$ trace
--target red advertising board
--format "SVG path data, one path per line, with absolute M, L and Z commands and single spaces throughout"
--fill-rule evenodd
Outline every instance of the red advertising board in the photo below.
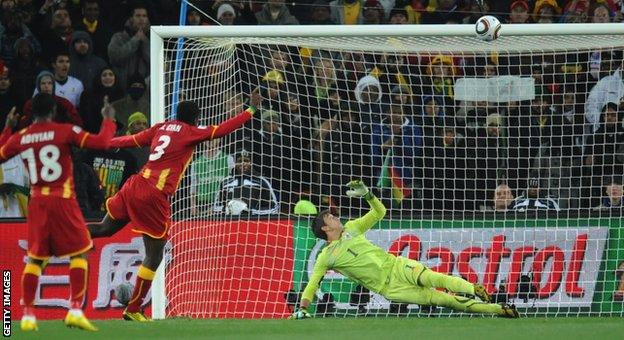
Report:
M 290 311 L 286 303 L 284 293 L 292 288 L 293 266 L 293 222 L 288 220 L 258 221 L 185 222 L 172 226 L 171 241 L 174 245 L 172 259 L 168 267 L 166 282 L 168 303 L 167 316 L 185 316 L 207 318 L 281 318 L 289 315 Z
M 171 252 L 165 256 L 168 263 L 166 282 L 168 303 L 166 316 L 223 317 L 284 317 L 290 313 L 283 294 L 292 287 L 293 257 L 293 223 L 287 220 L 277 221 L 224 221 L 218 222 L 192 221 L 177 223 L 172 227 L 170 242 L 176 246 L 166 248 Z M 144 255 L 141 236 L 125 228 L 112 237 L 94 240 L 94 250 L 89 253 L 89 279 L 85 309 L 86 316 L 94 319 L 120 318 L 123 308 L 115 299 L 113 291 L 122 282 L 134 282 L 138 268 Z M 18 302 L 21 296 L 21 276 L 26 258 L 27 238 L 27 227 L 25 223 L 0 223 L 2 237 L 0 239 L 0 268 L 11 272 L 11 319 L 16 320 L 21 318 L 22 309 Z M 68 259 L 52 258 L 40 279 L 40 285 L 35 304 L 38 319 L 61 319 L 67 311 L 69 294 Z
M 116 286 L 125 281 L 134 282 L 137 270 L 144 253 L 141 237 L 125 228 L 112 237 L 94 240 L 94 249 L 90 253 L 88 258 L 89 262 L 88 285 L 84 309 L 87 316 L 93 319 L 103 319 L 120 318 L 123 309 L 115 299 L 113 293 Z M 19 301 L 21 294 L 21 277 L 26 258 L 27 240 L 27 227 L 25 223 L 1 223 L 0 252 L 0 267 L 3 271 L 10 270 L 11 294 L 11 319 L 16 320 L 21 319 L 22 311 Z M 41 319 L 59 319 L 64 317 L 67 311 L 69 292 L 69 259 L 58 259 L 53 257 L 40 278 L 40 283 L 35 302 L 37 317 Z

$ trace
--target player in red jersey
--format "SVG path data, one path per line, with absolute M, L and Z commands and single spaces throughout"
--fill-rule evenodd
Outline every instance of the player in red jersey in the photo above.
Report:
M 111 147 L 136 147 L 151 146 L 148 161 L 139 173 L 129 178 L 120 191 L 106 202 L 107 214 L 102 222 L 88 225 L 92 238 L 103 237 L 112 235 L 130 222 L 134 231 L 142 234 L 146 255 L 138 271 L 133 293 L 123 314 L 124 319 L 131 321 L 150 321 L 143 313 L 141 306 L 144 298 L 151 285 L 156 270 L 161 262 L 171 223 L 170 198 L 175 192 L 184 173 L 192 158 L 195 146 L 204 141 L 225 136 L 242 126 L 251 119 L 261 99 L 258 89 L 250 95 L 250 108 L 216 126 L 197 127 L 200 110 L 197 104 L 191 101 L 181 101 L 178 106 L 176 119 L 160 123 L 135 135 L 114 138 L 111 143 Z
M 73 178 L 72 146 L 83 148 L 106 149 L 115 133 L 114 111 L 107 101 L 102 111 L 103 119 L 100 134 L 91 135 L 75 125 L 56 123 L 52 121 L 56 111 L 56 102 L 50 94 L 40 93 L 33 98 L 33 124 L 12 135 L 12 128 L 16 123 L 14 108 L 8 116 L 6 128 L 0 137 L 0 163 L 20 154 L 29 172 L 31 186 L 28 218 L 28 262 L 25 267 L 22 278 L 22 302 L 24 309 L 21 327 L 25 331 L 33 331 L 38 329 L 34 312 L 34 302 L 40 274 L 49 256 L 70 257 L 70 309 L 64 321 L 67 326 L 93 331 L 97 330 L 84 315 L 82 311 L 87 285 L 87 271 L 88 265 L 85 253 L 92 248 L 92 241 L 86 228 L 86 224 L 76 199 Z

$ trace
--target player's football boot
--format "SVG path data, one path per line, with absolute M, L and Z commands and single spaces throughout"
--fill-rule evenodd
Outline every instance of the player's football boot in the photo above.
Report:
M 24 315 L 21 320 L 20 327 L 22 331 L 38 331 L 38 327 L 37 325 L 36 318 L 32 315 Z
M 487 303 L 491 303 L 492 299 L 485 288 L 485 287 L 479 284 L 475 284 L 474 287 L 474 291 L 476 296 L 484 302 Z
M 78 328 L 83 330 L 92 331 L 98 331 L 98 328 L 93 325 L 85 316 L 80 310 L 70 310 L 67 314 L 64 320 L 65 326 L 72 328 Z
M 146 322 L 151 322 L 152 320 L 146 316 L 145 315 L 142 311 L 136 312 L 129 312 L 126 310 L 124 310 L 123 315 L 123 319 L 127 321 Z
M 519 318 L 520 316 L 517 310 L 516 309 L 515 305 L 503 304 L 501 314 L 499 314 L 500 317 L 507 318 Z

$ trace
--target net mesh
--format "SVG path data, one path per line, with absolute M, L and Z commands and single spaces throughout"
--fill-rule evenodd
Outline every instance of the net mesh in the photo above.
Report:
M 624 149 L 624 131 L 621 112 L 624 87 L 621 76 L 624 35 L 503 37 L 489 44 L 472 37 L 364 37 L 185 38 L 179 73 L 176 78 L 177 39 L 164 39 L 166 95 L 164 111 L 169 119 L 175 97 L 197 101 L 204 112 L 201 124 L 216 124 L 242 110 L 248 94 L 259 87 L 264 100 L 253 120 L 235 134 L 198 146 L 193 163 L 173 200 L 172 257 L 166 272 L 167 316 L 276 318 L 289 315 L 313 268 L 316 256 L 325 243 L 315 238 L 309 229 L 315 211 L 330 209 L 345 221 L 362 215 L 369 209 L 364 200 L 347 198 L 344 184 L 357 177 L 363 180 L 389 209 L 387 217 L 367 233 L 367 238 L 389 252 L 418 260 L 436 271 L 483 283 L 499 302 L 514 302 L 526 315 L 622 314 L 624 241 L 619 230 Z M 454 314 L 449 309 L 395 303 L 350 281 L 337 272 L 329 271 L 321 284 L 313 311 L 318 315 Z M 180 93 L 173 93 L 173 80 L 179 79 Z

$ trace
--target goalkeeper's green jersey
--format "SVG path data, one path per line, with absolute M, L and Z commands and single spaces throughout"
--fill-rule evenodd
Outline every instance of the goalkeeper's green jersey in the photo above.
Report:
M 342 274 L 361 285 L 373 291 L 378 292 L 383 288 L 397 257 L 388 253 L 365 238 L 364 233 L 385 216 L 385 206 L 374 196 L 369 202 L 372 209 L 363 217 L 347 222 L 340 238 L 328 244 L 317 257 L 312 274 L 304 291 L 302 298 L 312 301 L 315 293 L 323 277 L 328 270 L 333 270 Z

